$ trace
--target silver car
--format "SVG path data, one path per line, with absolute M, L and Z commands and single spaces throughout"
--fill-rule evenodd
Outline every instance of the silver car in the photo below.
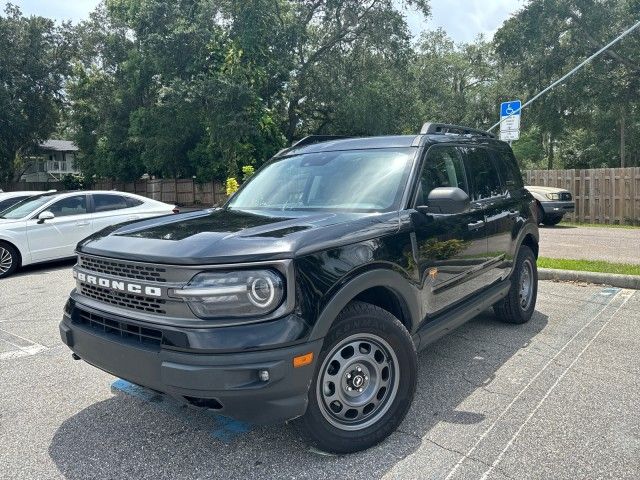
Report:
M 575 211 L 575 203 L 571 194 L 568 190 L 554 187 L 534 186 L 526 186 L 525 188 L 530 192 L 535 199 L 538 207 L 538 222 L 549 226 L 558 224 L 563 219 L 564 215 Z

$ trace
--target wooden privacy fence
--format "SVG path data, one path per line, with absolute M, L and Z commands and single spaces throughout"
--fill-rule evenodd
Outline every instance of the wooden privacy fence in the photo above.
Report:
M 625 224 L 640 225 L 640 168 L 635 166 L 630 168 L 609 168 L 578 170 L 533 170 L 523 171 L 523 176 L 526 184 L 531 185 L 558 187 L 571 191 L 576 203 L 576 213 L 566 216 L 569 220 L 582 223 Z
M 199 183 L 192 179 L 159 179 L 155 180 L 140 180 L 133 182 L 121 182 L 109 180 L 98 180 L 93 187 L 94 190 L 116 190 L 133 193 L 164 202 L 187 206 L 201 206 L 205 207 L 222 204 L 227 198 L 223 183 L 218 181 Z

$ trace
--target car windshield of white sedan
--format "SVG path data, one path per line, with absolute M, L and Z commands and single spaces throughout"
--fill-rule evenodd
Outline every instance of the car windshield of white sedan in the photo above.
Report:
M 410 148 L 400 149 L 379 149 L 325 152 L 298 155 L 277 160 L 265 167 L 240 191 L 232 198 L 227 207 L 236 210 L 340 210 L 374 212 L 390 211 L 398 208 L 407 181 L 415 150 Z
M 0 213 L 0 218 L 9 219 L 21 219 L 26 217 L 51 200 L 52 196 L 44 195 L 45 196 L 32 197 L 24 200 L 16 204 Z

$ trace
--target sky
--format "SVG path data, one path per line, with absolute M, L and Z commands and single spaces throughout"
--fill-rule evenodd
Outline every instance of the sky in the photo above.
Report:
M 524 0 L 431 0 L 432 16 L 427 23 L 420 13 L 407 11 L 407 19 L 412 32 L 416 35 L 426 29 L 444 28 L 451 38 L 458 42 L 470 42 L 480 33 L 490 38 L 504 21 L 522 6 Z M 99 0 L 11 0 L 27 15 L 39 15 L 60 20 L 70 20 L 77 22 L 86 18 L 99 2 Z M 7 0 L 0 0 L 0 5 L 4 5 Z

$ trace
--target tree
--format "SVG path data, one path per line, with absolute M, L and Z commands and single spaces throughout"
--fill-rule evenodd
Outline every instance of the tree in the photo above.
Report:
M 69 72 L 69 61 L 73 48 L 72 40 L 65 32 L 68 26 L 56 27 L 53 21 L 42 17 L 24 17 L 18 7 L 7 4 L 4 16 L 0 16 L 0 113 L 0 183 L 7 183 L 14 179 L 16 157 L 28 155 L 33 152 L 39 142 L 46 139 L 55 129 L 63 103 L 63 84 L 65 77 Z

